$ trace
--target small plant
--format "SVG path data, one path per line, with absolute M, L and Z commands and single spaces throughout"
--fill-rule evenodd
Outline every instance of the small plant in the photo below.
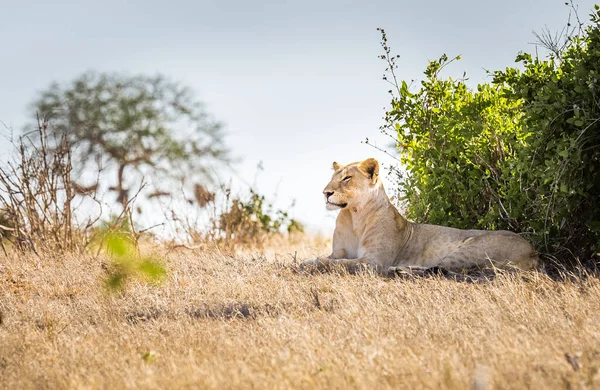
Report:
M 193 246 L 209 244 L 215 244 L 224 249 L 232 249 L 241 247 L 261 249 L 272 238 L 303 233 L 304 227 L 300 222 L 291 217 L 288 210 L 276 209 L 265 197 L 254 190 L 249 188 L 248 194 L 233 196 L 229 186 L 223 185 L 215 192 L 211 192 L 200 185 L 196 185 L 193 198 L 188 200 L 188 206 L 194 209 L 187 215 L 182 215 L 171 208 L 167 217 L 176 232 L 181 234 L 181 238 Z M 180 243 L 174 245 L 189 247 Z
M 109 291 L 118 291 L 124 289 L 128 281 L 133 278 L 138 278 L 153 284 L 159 283 L 166 278 L 166 270 L 162 262 L 154 257 L 148 256 L 141 256 L 138 249 L 135 238 L 127 224 L 123 224 L 118 231 L 107 231 L 98 237 L 97 246 L 99 250 L 104 251 L 109 255 L 111 262 L 108 267 L 108 274 L 105 282 Z
M 209 235 L 214 239 L 229 246 L 240 245 L 261 247 L 269 237 L 279 233 L 283 230 L 290 234 L 297 232 L 303 232 L 302 224 L 290 217 L 288 211 L 275 210 L 272 204 L 267 202 L 264 195 L 260 195 L 251 188 L 247 200 L 240 197 L 229 197 L 230 192 L 226 191 L 225 207 L 220 214 L 212 219 L 212 228 Z
M 157 353 L 151 350 L 149 350 L 140 355 L 142 359 L 145 363 L 149 364 L 153 363 L 156 359 L 157 357 Z

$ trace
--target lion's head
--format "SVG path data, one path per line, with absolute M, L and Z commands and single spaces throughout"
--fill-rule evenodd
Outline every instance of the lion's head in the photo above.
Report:
M 333 166 L 334 172 L 332 179 L 323 191 L 325 197 L 327 209 L 331 210 L 340 209 L 350 206 L 350 207 L 357 206 L 369 198 L 368 194 L 375 188 L 378 182 L 379 166 L 379 162 L 372 157 L 361 162 L 357 162 L 343 166 L 334 161 Z

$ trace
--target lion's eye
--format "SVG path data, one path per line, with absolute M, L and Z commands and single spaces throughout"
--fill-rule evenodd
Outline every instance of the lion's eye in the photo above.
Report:
M 352 178 L 351 176 L 348 176 L 344 177 L 342 181 L 347 182 Z

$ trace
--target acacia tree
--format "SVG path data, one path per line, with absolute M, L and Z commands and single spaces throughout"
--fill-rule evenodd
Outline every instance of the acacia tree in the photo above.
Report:
M 219 161 L 228 162 L 228 150 L 224 145 L 221 125 L 210 117 L 190 89 L 160 75 L 153 77 L 87 72 L 65 86 L 55 83 L 42 92 L 34 104 L 36 111 L 49 120 L 56 131 L 67 134 L 78 155 L 77 163 L 82 171 L 94 163 L 104 165 L 108 163 L 115 164 L 116 182 L 109 188 L 117 193 L 117 201 L 125 206 L 128 200 L 132 176 L 139 178 L 148 174 L 164 185 L 167 181 L 178 180 L 184 183 L 196 177 L 210 178 L 209 163 Z

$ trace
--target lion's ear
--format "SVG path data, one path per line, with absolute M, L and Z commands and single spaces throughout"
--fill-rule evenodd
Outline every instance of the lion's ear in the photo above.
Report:
M 335 172 L 336 171 L 337 171 L 342 168 L 342 166 L 336 162 L 334 161 L 332 166 Z
M 360 170 L 367 174 L 374 182 L 379 173 L 379 164 L 377 160 L 373 158 L 369 158 L 365 160 L 360 164 Z

